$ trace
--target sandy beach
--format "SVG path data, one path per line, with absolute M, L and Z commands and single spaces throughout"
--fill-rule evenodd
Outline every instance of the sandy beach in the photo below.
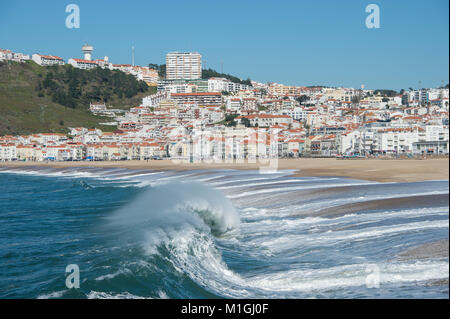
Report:
M 302 158 L 300 159 L 282 159 L 278 160 L 277 169 L 282 170 L 290 169 L 295 170 L 294 176 L 335 176 L 382 182 L 409 182 L 441 179 L 449 179 L 449 159 L 400 160 L 380 159 L 363 159 L 341 160 L 330 158 Z M 101 167 L 105 168 L 116 167 L 135 169 L 168 170 L 193 170 L 216 169 L 257 169 L 267 166 L 267 164 L 254 163 L 182 163 L 170 160 L 155 160 L 153 161 L 109 161 L 87 162 L 51 162 L 47 163 L 37 162 L 0 162 L 0 167 L 20 167 L 33 166 L 63 168 L 68 167 Z
M 407 250 L 400 253 L 397 258 L 399 260 L 411 260 L 431 258 L 444 257 L 448 258 L 449 254 L 449 238 L 443 239 L 438 241 L 427 243 L 417 246 L 411 248 Z

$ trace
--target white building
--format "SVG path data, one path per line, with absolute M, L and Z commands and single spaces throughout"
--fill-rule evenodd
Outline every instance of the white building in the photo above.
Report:
M 236 120 L 239 120 L 241 124 L 243 120 L 241 119 L 246 118 L 250 121 L 250 125 L 252 126 L 267 127 L 275 125 L 284 124 L 288 124 L 288 125 L 293 123 L 293 119 L 290 116 L 286 115 L 263 114 L 256 114 L 258 115 L 253 115 L 243 116 L 237 117 Z
M 295 108 L 283 110 L 283 114 L 288 115 L 294 119 L 294 120 L 301 121 L 306 121 L 307 119 L 308 112 L 302 108 L 300 107 L 295 107 Z
M 196 87 L 194 84 L 186 83 L 176 83 L 168 85 L 165 86 L 163 91 L 160 92 L 162 92 L 171 93 L 169 94 L 176 93 L 195 93 L 196 91 Z
M 225 78 L 209 78 L 208 81 L 208 91 L 211 92 L 217 92 L 228 91 L 229 85 L 228 85 L 231 81 Z
M 168 96 L 166 92 L 159 92 L 159 93 L 147 96 L 142 99 L 142 104 L 140 105 L 147 107 L 154 107 L 158 105 L 159 105 L 160 102 L 168 98 L 166 97 Z
M 429 125 L 425 126 L 425 137 L 426 141 L 449 141 L 449 128 L 448 126 L 440 125 Z
M 133 71 L 133 66 L 129 64 L 112 64 L 110 67 L 111 70 L 119 70 L 126 73 L 131 74 Z
M 382 131 L 378 131 L 377 136 L 377 141 L 376 146 L 378 151 L 400 153 L 408 153 L 412 152 L 414 143 L 419 141 L 419 130 L 423 132 L 423 129 L 415 129 L 417 130 L 409 129 L 394 129 L 390 128 Z
M 0 61 L 9 60 L 11 60 L 13 56 L 13 54 L 11 50 L 1 49 L 0 50 Z
M 0 61 L 6 60 L 10 60 L 16 62 L 24 62 L 28 60 L 30 60 L 30 56 L 26 54 L 21 53 L 13 52 L 10 50 L 8 50 L 0 49 Z
M 98 59 L 94 60 L 97 64 L 100 67 L 104 69 L 112 69 L 112 65 L 109 60 L 109 58 L 110 57 L 106 56 L 102 59 Z
M 97 62 L 88 60 L 71 58 L 70 60 L 69 58 L 68 64 L 69 64 L 76 68 L 83 69 L 92 69 L 98 67 L 98 66 Z
M 177 79 L 197 79 L 201 78 L 202 73 L 201 54 L 194 52 L 169 52 L 166 57 L 166 78 L 170 80 Z
M 11 143 L 9 144 L 0 144 L 0 161 L 8 161 L 15 160 L 16 158 L 16 145 Z
M 146 67 L 134 66 L 133 69 L 132 74 L 136 76 L 137 80 L 141 80 L 146 82 L 149 85 L 153 86 L 157 86 L 158 81 L 159 77 L 157 71 L 148 67 Z
M 64 61 L 61 57 L 55 56 L 43 55 L 39 54 L 33 54 L 32 56 L 32 60 L 38 64 L 42 66 L 62 65 L 66 64 L 65 63 Z
M 248 90 L 250 89 L 250 86 L 244 84 L 232 82 L 230 82 L 232 81 L 228 82 L 227 89 L 224 91 L 232 92 L 236 92 Z

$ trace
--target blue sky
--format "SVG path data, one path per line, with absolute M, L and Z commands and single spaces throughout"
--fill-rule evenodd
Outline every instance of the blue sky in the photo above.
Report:
M 359 87 L 362 83 L 367 88 L 417 88 L 420 82 L 422 87 L 436 87 L 449 80 L 449 0 L 391 0 L 387 1 L 335 0 L 296 1 L 280 0 L 275 1 L 235 0 L 219 1 L 215 0 L 129 1 L 40 0 L 36 1 L 0 1 L 0 48 L 21 52 L 59 55 L 65 59 L 82 56 L 81 47 L 85 41 L 95 47 L 94 58 L 109 56 L 113 63 L 131 63 L 131 45 L 135 46 L 136 64 L 165 63 L 165 54 L 170 51 L 199 51 L 206 62 L 206 66 L 220 71 L 222 62 L 224 72 L 264 82 L 270 81 L 294 85 L 322 85 Z M 368 29 L 365 25 L 367 14 L 364 9 L 370 2 L 380 6 L 381 29 Z M 64 7 L 71 3 L 78 4 L 81 12 L 81 24 L 79 29 L 68 29 L 65 25 L 67 14 Z

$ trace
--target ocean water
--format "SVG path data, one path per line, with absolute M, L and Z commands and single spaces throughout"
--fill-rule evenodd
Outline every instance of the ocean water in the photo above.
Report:
M 333 177 L 292 177 L 290 170 L 264 175 L 256 171 L 215 170 L 211 171 L 155 172 L 122 169 L 76 168 L 65 169 L 31 168 L 0 168 L 0 298 L 448 298 L 449 256 L 432 255 L 427 258 L 398 258 L 399 254 L 412 247 L 449 238 L 448 180 L 411 183 L 381 183 Z M 66 288 L 66 267 L 74 263 L 80 268 L 80 289 Z

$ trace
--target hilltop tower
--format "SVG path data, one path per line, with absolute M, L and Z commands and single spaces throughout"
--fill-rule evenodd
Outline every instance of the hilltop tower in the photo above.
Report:
M 91 61 L 92 57 L 92 53 L 94 49 L 93 46 L 86 44 L 82 47 L 82 50 L 84 54 L 84 59 L 90 61 Z

